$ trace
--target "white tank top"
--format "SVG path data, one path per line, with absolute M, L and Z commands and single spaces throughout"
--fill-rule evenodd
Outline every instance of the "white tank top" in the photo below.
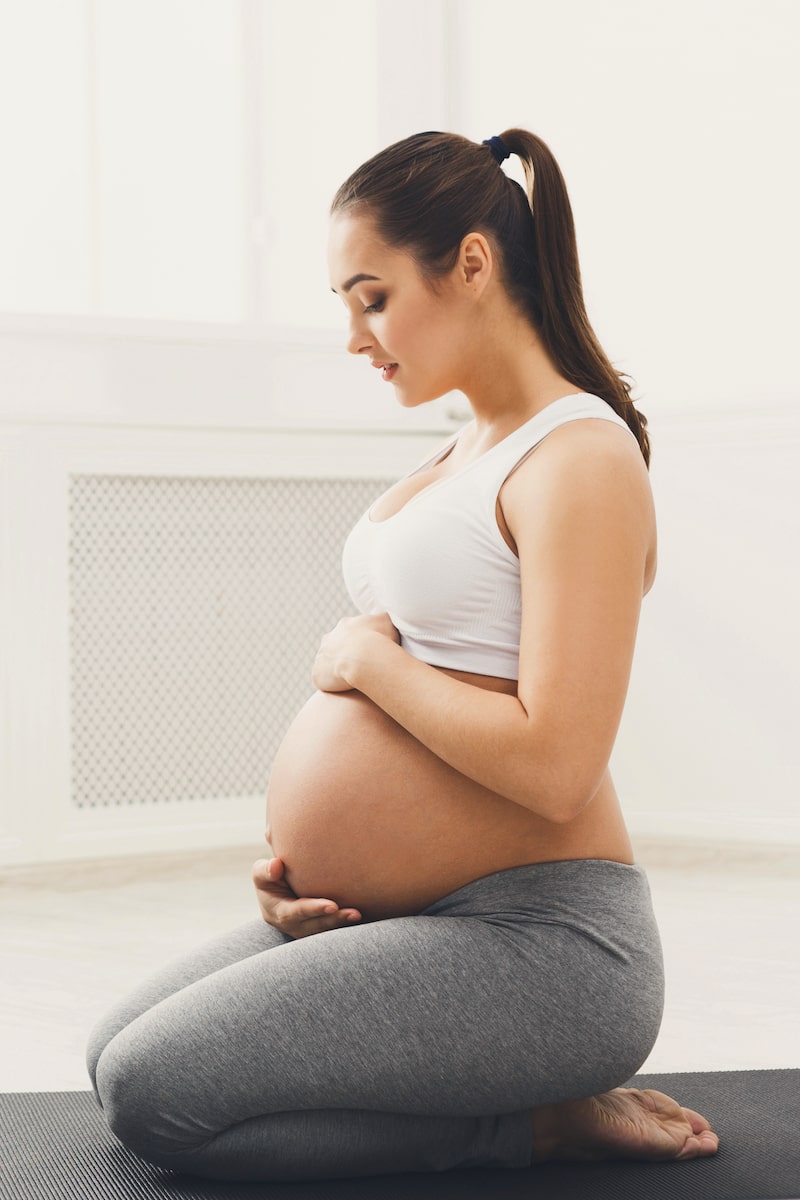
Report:
M 582 393 L 558 399 L 472 462 L 432 483 L 408 500 L 396 514 L 382 521 L 371 521 L 369 509 L 350 533 L 343 550 L 343 573 L 352 600 L 361 613 L 387 612 L 401 636 L 401 644 L 409 654 L 434 666 L 510 679 L 518 679 L 521 614 L 519 560 L 503 538 L 496 519 L 496 498 L 506 479 L 523 458 L 559 425 L 593 417 L 617 423 L 634 436 L 627 425 L 602 398 Z M 457 439 L 419 470 L 445 457 Z

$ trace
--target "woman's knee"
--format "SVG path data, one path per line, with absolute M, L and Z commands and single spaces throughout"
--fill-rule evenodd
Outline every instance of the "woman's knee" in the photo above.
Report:
M 109 1046 L 124 1030 L 131 1021 L 131 1017 L 127 1014 L 121 1015 L 115 1010 L 111 1010 L 96 1022 L 89 1035 L 86 1047 L 86 1066 L 94 1092 L 101 1104 L 105 1103 L 99 1093 L 97 1081 L 99 1063 Z
M 96 1022 L 87 1039 L 85 1060 L 87 1069 L 95 1095 L 100 1100 L 97 1087 L 97 1072 L 99 1062 L 107 1047 L 125 1026 L 125 1023 L 114 1019 L 114 1013 L 108 1013 Z
M 110 1041 L 98 1055 L 94 1078 L 95 1088 L 110 1129 L 124 1145 L 148 1161 L 168 1165 L 171 1157 L 178 1153 L 197 1149 L 207 1138 L 209 1134 L 199 1134 L 197 1128 L 190 1128 L 184 1116 L 185 1110 L 176 1091 L 176 1080 L 168 1078 L 168 1065 L 162 1056 L 154 1054 L 126 1029 Z
M 86 1053 L 86 1065 L 92 1086 L 97 1096 L 96 1078 L 98 1062 L 108 1043 L 108 1038 L 104 1036 L 100 1027 L 96 1026 L 92 1031 L 87 1042 Z

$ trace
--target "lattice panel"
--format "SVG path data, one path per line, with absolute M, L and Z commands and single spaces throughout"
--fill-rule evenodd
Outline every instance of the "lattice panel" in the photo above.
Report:
M 72 801 L 75 806 L 145 805 L 264 793 L 272 755 L 295 712 L 311 693 L 310 669 L 321 635 L 352 608 L 341 578 L 340 552 L 349 528 L 388 480 L 163 478 L 78 475 L 70 479 L 71 690 Z

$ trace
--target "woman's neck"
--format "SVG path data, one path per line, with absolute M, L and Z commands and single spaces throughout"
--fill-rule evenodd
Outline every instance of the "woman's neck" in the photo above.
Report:
M 484 321 L 478 335 L 473 338 L 465 362 L 464 381 L 461 389 L 466 396 L 475 415 L 477 436 L 488 441 L 506 435 L 558 398 L 581 390 L 560 372 L 545 349 L 537 333 L 523 315 L 510 305 L 499 305 L 489 320 Z

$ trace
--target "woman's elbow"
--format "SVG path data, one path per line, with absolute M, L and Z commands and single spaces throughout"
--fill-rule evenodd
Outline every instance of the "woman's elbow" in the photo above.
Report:
M 574 769 L 555 769 L 544 774 L 536 771 L 526 772 L 526 778 L 518 782 L 508 797 L 547 821 L 557 824 L 567 824 L 576 819 L 589 804 L 598 790 L 599 782 L 595 773 L 576 773 Z

